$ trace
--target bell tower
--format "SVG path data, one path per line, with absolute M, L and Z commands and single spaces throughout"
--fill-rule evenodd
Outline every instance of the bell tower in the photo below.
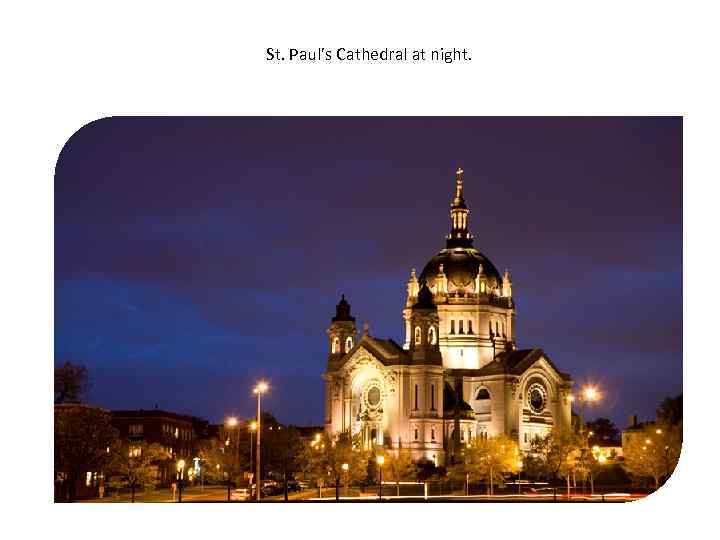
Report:
M 357 337 L 355 318 L 351 316 L 351 308 L 343 293 L 340 301 L 336 307 L 336 314 L 331 320 L 330 326 L 327 330 L 329 338 L 329 360 L 340 358 L 348 352 L 355 346 Z
M 410 339 L 409 350 L 413 363 L 424 364 L 442 364 L 442 360 L 439 347 L 439 319 L 436 306 L 433 302 L 433 294 L 424 281 L 417 296 L 417 302 L 413 304 L 410 314 Z

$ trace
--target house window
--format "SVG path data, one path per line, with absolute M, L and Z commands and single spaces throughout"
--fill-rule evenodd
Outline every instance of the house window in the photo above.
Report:
M 419 436 L 418 430 L 416 427 L 414 430 L 414 439 L 417 440 L 418 440 Z
M 450 330 L 450 334 L 455 334 L 455 322 L 456 321 L 452 320 L 449 322 L 451 323 Z
M 414 387 L 414 410 L 418 410 L 418 386 L 417 383 Z
M 435 440 L 435 432 L 434 428 L 431 428 L 431 439 L 434 440 Z
M 430 327 L 428 331 L 428 340 L 431 345 L 435 345 L 436 343 L 436 332 L 434 327 Z
M 133 424 L 135 425 L 130 425 L 128 429 L 129 435 L 130 436 L 142 436 L 143 434 L 143 424 Z
M 528 441 L 528 434 L 526 433 L 524 433 L 524 442 L 527 443 Z
M 175 439 L 178 439 L 179 437 L 179 429 L 176 427 L 174 431 L 174 435 Z
M 460 433 L 460 440 L 463 441 L 464 441 L 464 431 L 461 430 Z
M 431 385 L 431 410 L 435 410 L 435 384 Z
M 459 334 L 464 334 L 463 325 L 463 320 L 460 320 L 459 323 Z
M 468 326 L 468 334 L 473 334 L 472 324 L 472 320 L 468 320 L 467 322 Z
M 419 326 L 417 327 L 415 327 L 415 343 L 416 345 L 420 345 L 421 343 L 421 330 Z

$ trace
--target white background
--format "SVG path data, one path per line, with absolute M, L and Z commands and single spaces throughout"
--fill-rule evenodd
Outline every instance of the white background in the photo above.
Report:
M 261 8 L 236 2 L 146 2 L 18 2 L 5 4 L 0 15 L 2 123 L 0 152 L 2 279 L 0 283 L 2 362 L 2 469 L 0 497 L 5 535 L 99 538 L 214 536 L 382 538 L 479 537 L 490 535 L 603 538 L 635 536 L 643 538 L 677 537 L 712 523 L 718 488 L 717 367 L 720 362 L 716 340 L 717 270 L 718 95 L 717 16 L 708 3 L 651 1 L 559 2 L 352 2 L 266 2 Z M 53 167 L 64 142 L 85 123 L 107 115 L 171 115 L 684 115 L 685 331 L 685 445 L 679 469 L 665 488 L 646 500 L 624 505 L 453 504 L 411 505 L 52 505 L 53 219 Z M 265 47 L 469 47 L 474 58 L 471 64 L 345 65 L 300 65 L 265 63 Z

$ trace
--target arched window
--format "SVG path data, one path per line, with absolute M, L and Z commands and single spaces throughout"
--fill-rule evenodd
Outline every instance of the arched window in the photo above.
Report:
M 353 345 L 353 341 L 352 337 L 348 337 L 346 340 L 345 347 L 345 352 L 349 352 L 352 349 Z
M 490 399 L 489 391 L 485 388 L 480 388 L 477 393 L 475 399 L 478 400 L 486 400 Z
M 415 326 L 415 343 L 416 345 L 420 345 L 421 343 L 421 329 L 418 325 L 416 328 Z
M 334 337 L 332 341 L 332 345 L 331 350 L 333 354 L 340 352 L 340 341 L 338 337 Z
M 481 293 L 485 293 L 486 291 L 486 283 L 483 281 L 481 281 L 480 286 L 480 291 Z
M 435 327 L 431 326 L 428 331 L 428 340 L 431 345 L 435 345 L 436 343 L 436 339 L 437 339 Z

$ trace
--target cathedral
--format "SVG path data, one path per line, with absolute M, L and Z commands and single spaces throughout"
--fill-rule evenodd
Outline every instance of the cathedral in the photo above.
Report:
M 427 262 L 419 276 L 412 269 L 407 285 L 407 299 L 402 312 L 405 331 L 404 344 L 371 336 L 366 325 L 359 338 L 349 302 L 342 296 L 327 331 L 329 352 L 325 374 L 325 430 L 332 435 L 345 431 L 359 436 L 367 448 L 384 447 L 390 450 L 411 450 L 414 460 L 428 460 L 440 465 L 452 462 L 460 447 L 472 438 L 505 434 L 516 440 L 522 451 L 528 451 L 533 438 L 542 436 L 552 428 L 569 429 L 571 422 L 571 377 L 559 370 L 541 348 L 518 348 L 515 325 L 516 305 L 513 298 L 511 278 L 507 270 L 501 275 L 493 263 L 473 246 L 473 238 L 468 229 L 470 211 L 463 197 L 463 170 L 458 168 L 450 210 L 451 228 L 444 247 Z

